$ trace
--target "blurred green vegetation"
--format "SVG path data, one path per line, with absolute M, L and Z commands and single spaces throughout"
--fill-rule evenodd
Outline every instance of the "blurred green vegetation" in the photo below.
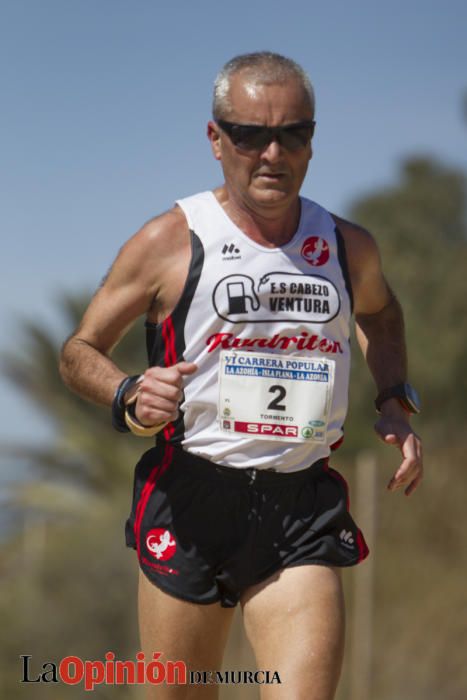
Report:
M 348 216 L 375 233 L 381 252 L 386 275 L 404 308 L 411 382 L 419 389 L 423 404 L 422 414 L 412 420 L 415 428 L 423 437 L 425 453 L 425 479 L 419 490 L 410 498 L 386 492 L 384 487 L 398 464 L 398 451 L 379 443 L 372 434 L 374 388 L 360 353 L 354 353 L 350 392 L 350 412 L 346 427 L 346 441 L 336 460 L 344 459 L 343 470 L 353 482 L 353 464 L 361 448 L 372 447 L 378 464 L 376 539 L 372 560 L 375 568 L 374 645 L 371 698 L 375 700 L 461 700 L 467 693 L 467 666 L 465 662 L 467 645 L 467 588 L 464 581 L 467 568 L 467 537 L 465 460 L 467 453 L 467 313 L 467 174 L 428 158 L 408 158 L 402 165 L 398 182 L 393 186 L 359 199 Z M 339 700 L 349 698 L 343 685 Z
M 467 295 L 467 230 L 466 179 L 465 174 L 429 159 L 413 158 L 403 163 L 399 182 L 393 187 L 366 197 L 355 203 L 349 217 L 374 233 L 379 245 L 387 278 L 403 304 L 409 352 L 409 373 L 413 384 L 419 388 L 424 405 L 422 423 L 429 428 L 424 437 L 435 444 L 455 440 L 465 425 L 467 376 L 463 369 L 467 361 L 467 316 L 465 312 Z M 353 431 L 355 448 L 364 433 L 362 419 L 366 425 L 373 415 L 373 404 L 367 399 L 372 390 L 371 379 L 362 364 L 355 363 L 352 390 L 352 413 L 359 428 Z
M 414 423 L 425 439 L 426 477 L 422 488 L 411 498 L 385 492 L 385 485 L 398 463 L 398 452 L 379 443 L 372 431 L 374 387 L 362 358 L 355 351 L 351 383 L 351 410 L 346 426 L 346 440 L 333 462 L 353 484 L 354 462 L 363 449 L 371 447 L 378 464 L 376 499 L 376 542 L 372 556 L 375 578 L 371 699 L 376 700 L 462 700 L 466 697 L 467 599 L 465 580 L 467 553 L 464 462 L 466 453 L 467 363 L 467 197 L 466 174 L 428 158 L 410 158 L 403 163 L 397 184 L 356 201 L 348 216 L 373 232 L 379 242 L 387 277 L 405 309 L 411 381 L 420 390 L 425 408 Z M 22 351 L 3 355 L 4 370 L 18 389 L 26 394 L 55 426 L 56 440 L 46 448 L 36 448 L 29 443 L 2 447 L 12 471 L 21 463 L 29 465 L 29 479 L 13 483 L 7 508 L 13 524 L 2 543 L 0 569 L 2 584 L 0 611 L 4 631 L 0 639 L 1 668 L 0 691 L 2 698 L 86 697 L 84 689 L 56 684 L 21 685 L 20 654 L 32 654 L 32 671 L 38 673 L 43 662 L 59 660 L 69 654 L 99 660 L 110 649 L 121 659 L 133 659 L 138 647 L 136 620 L 136 557 L 124 547 L 123 526 L 130 507 L 133 466 L 145 447 L 139 438 L 118 435 L 111 429 L 108 411 L 85 402 L 65 389 L 58 374 L 57 363 L 60 341 L 38 324 L 28 320 L 23 326 Z M 137 373 L 146 364 L 143 326 L 138 322 L 114 352 L 114 360 L 129 374 Z M 225 668 L 247 669 L 255 666 L 237 616 L 224 663 Z M 86 295 L 78 299 L 65 296 L 59 300 L 66 335 L 75 328 L 89 299 Z M 137 688 L 97 687 L 95 697 L 129 700 L 142 697 Z M 338 699 L 348 700 L 351 658 L 348 652 Z M 347 594 L 351 618 L 354 571 L 346 572 Z M 238 698 L 238 687 L 222 691 L 224 700 Z M 258 697 L 255 689 L 241 689 L 242 700 Z

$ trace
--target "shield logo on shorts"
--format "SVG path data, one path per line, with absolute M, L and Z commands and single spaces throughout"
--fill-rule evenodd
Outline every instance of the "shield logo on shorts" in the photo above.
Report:
M 176 542 L 169 530 L 158 528 L 149 531 L 146 538 L 146 546 L 149 552 L 159 561 L 165 561 L 173 557 L 176 551 Z

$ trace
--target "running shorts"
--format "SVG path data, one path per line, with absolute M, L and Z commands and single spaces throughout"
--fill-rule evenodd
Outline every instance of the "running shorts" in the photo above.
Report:
M 234 607 L 245 590 L 284 568 L 312 564 L 342 567 L 354 565 L 366 558 L 368 549 L 362 534 L 349 514 L 347 485 L 342 476 L 323 459 L 301 471 L 286 473 L 264 470 L 234 468 L 217 465 L 164 442 L 147 451 L 136 465 L 132 509 L 126 524 L 126 544 L 137 550 L 140 565 L 145 575 L 162 590 L 178 598 L 198 604 L 209 604 L 219 601 L 223 607 Z

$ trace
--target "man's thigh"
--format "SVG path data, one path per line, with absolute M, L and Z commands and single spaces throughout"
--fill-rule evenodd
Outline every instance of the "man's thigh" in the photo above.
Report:
M 184 661 L 188 669 L 201 671 L 220 670 L 224 651 L 233 614 L 235 608 L 222 608 L 219 603 L 200 605 L 178 599 L 160 590 L 148 580 L 140 570 L 139 589 L 139 621 L 141 645 L 147 662 L 151 660 L 154 651 L 161 652 L 160 661 Z M 199 697 L 205 700 L 214 700 L 218 697 L 217 686 L 163 685 L 153 686 L 147 685 L 146 694 L 147 700 L 194 700 Z
M 249 589 L 241 598 L 246 632 L 255 652 L 258 669 L 280 672 L 281 684 L 263 685 L 261 697 L 265 700 L 333 700 L 338 682 L 343 658 L 345 616 L 340 571 L 331 567 L 312 565 L 303 565 L 282 570 L 265 581 Z

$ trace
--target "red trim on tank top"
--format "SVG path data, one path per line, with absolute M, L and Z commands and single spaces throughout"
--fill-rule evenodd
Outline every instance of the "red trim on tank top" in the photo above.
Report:
M 165 348 L 164 359 L 166 367 L 170 367 L 177 362 L 177 357 L 175 345 L 175 333 L 172 318 L 173 317 L 169 316 L 162 322 L 162 332 Z
M 342 435 L 336 442 L 331 445 L 330 446 L 331 451 L 335 451 L 336 450 L 341 446 L 344 440 L 344 435 Z
M 177 357 L 175 343 L 175 332 L 172 317 L 168 316 L 162 323 L 162 332 L 165 348 L 164 361 L 167 368 L 177 363 Z M 167 442 L 170 440 L 175 430 L 173 423 L 169 422 L 165 427 L 163 431 L 164 437 Z

